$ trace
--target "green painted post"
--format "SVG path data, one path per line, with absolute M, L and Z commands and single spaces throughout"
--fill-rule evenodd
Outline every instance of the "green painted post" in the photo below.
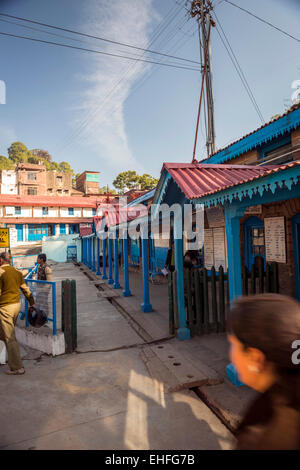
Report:
M 220 266 L 219 271 L 219 301 L 220 321 L 220 329 L 223 333 L 225 330 L 225 300 L 224 279 L 224 271 L 223 266 Z
M 175 331 L 174 324 L 174 302 L 173 295 L 172 272 L 169 272 L 168 275 L 168 289 L 169 309 L 169 333 L 170 335 L 174 335 Z
M 178 308 L 177 289 L 177 273 L 175 270 L 173 273 L 173 290 L 174 308 L 174 323 L 175 329 L 178 329 L 179 327 L 179 317 Z
M 76 289 L 76 281 L 72 279 L 70 289 L 71 287 L 71 319 L 72 317 L 71 325 L 72 345 L 73 352 L 76 349 L 77 345 L 77 310 Z
M 65 353 L 73 353 L 72 334 L 72 318 L 71 305 L 72 301 L 71 296 L 71 285 L 70 280 L 63 280 L 62 283 L 62 303 L 64 315 L 64 325 L 65 347 Z
M 272 292 L 274 293 L 278 293 L 279 291 L 278 274 L 278 265 L 276 262 L 272 262 L 272 275 L 273 273 L 272 280 Z
M 191 284 L 191 273 L 190 269 L 185 269 L 184 272 L 184 276 L 185 288 L 187 303 L 187 320 L 190 331 L 193 333 L 194 322 L 193 321 L 192 299 Z
M 244 266 L 243 271 L 243 275 L 242 273 L 243 279 L 243 295 L 248 295 L 248 276 L 249 278 L 248 270 L 246 266 Z
M 253 295 L 256 293 L 256 274 L 255 265 L 252 265 L 251 274 L 251 281 L 250 290 L 250 294 Z
M 259 292 L 260 294 L 264 293 L 264 263 L 260 261 L 258 269 L 259 277 Z
M 201 335 L 202 331 L 202 306 L 201 287 L 201 283 L 200 272 L 197 268 L 194 271 L 194 276 L 195 296 L 195 302 L 196 322 L 196 330 L 198 335 Z
M 266 269 L 266 292 L 271 292 L 270 277 L 270 264 L 267 264 Z
M 216 283 L 216 273 L 214 265 L 211 269 L 211 288 L 212 306 L 212 310 L 213 328 L 216 333 L 218 330 L 218 319 L 217 302 Z
M 204 329 L 205 333 L 209 333 L 209 312 L 208 293 L 208 281 L 207 270 L 208 269 L 204 268 L 203 273 L 203 288 L 204 308 L 204 322 L 203 320 L 204 325 Z

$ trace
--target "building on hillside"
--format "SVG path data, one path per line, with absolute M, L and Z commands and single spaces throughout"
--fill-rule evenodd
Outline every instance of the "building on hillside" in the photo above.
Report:
M 46 166 L 42 164 L 19 163 L 16 167 L 17 179 L 18 195 L 23 196 L 45 196 L 47 193 L 46 170 Z
M 84 196 L 95 196 L 99 194 L 99 185 L 100 179 L 99 172 L 89 171 L 84 171 L 83 173 L 79 175 L 76 179 L 76 189 L 84 194 Z
M 93 218 L 97 213 L 97 207 L 104 199 L 100 196 L 97 198 L 68 197 L 46 196 L 22 196 L 0 195 L 0 226 L 12 228 L 11 233 L 15 233 L 15 244 L 21 244 L 25 242 L 37 242 L 48 236 L 63 234 L 79 233 L 81 224 L 92 226 L 93 222 Z
M 1 170 L 0 173 L 0 194 L 9 194 L 13 195 L 18 194 L 17 175 L 16 171 L 14 170 Z
M 46 183 L 47 191 L 45 195 L 50 196 L 82 196 L 82 193 L 73 188 L 72 181 L 72 175 L 71 173 L 52 171 L 46 171 Z

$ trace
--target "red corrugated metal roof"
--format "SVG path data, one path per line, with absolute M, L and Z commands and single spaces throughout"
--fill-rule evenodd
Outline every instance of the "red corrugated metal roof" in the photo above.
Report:
M 280 171 L 292 166 L 300 165 L 300 161 L 295 161 L 282 165 L 272 165 L 260 166 L 238 165 L 212 164 L 190 163 L 164 163 L 163 168 L 167 170 L 182 191 L 188 199 L 193 199 L 202 197 L 225 189 L 237 185 L 254 180 L 272 173 Z
M 23 206 L 60 207 L 81 207 L 96 208 L 97 205 L 103 202 L 104 197 L 91 197 L 87 198 L 83 197 L 53 196 L 28 196 L 10 195 L 2 194 L 0 197 L 0 205 Z
M 114 206 L 112 205 L 104 210 L 104 216 L 98 216 L 94 217 L 94 221 L 96 230 L 103 228 L 104 224 L 110 227 L 118 225 L 127 222 L 129 222 L 137 218 L 142 216 L 147 215 L 149 209 L 147 206 L 141 205 L 129 207 L 125 206 L 125 207 Z M 105 220 L 102 222 L 103 218 Z M 100 228 L 98 227 L 100 223 Z

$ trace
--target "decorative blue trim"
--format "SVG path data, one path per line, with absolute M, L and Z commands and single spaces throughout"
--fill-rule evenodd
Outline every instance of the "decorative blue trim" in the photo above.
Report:
M 208 207 L 220 204 L 222 205 L 227 202 L 232 203 L 233 199 L 238 199 L 241 201 L 246 198 L 252 199 L 256 194 L 262 196 L 266 192 L 272 192 L 273 195 L 280 188 L 286 187 L 289 191 L 299 183 L 300 175 L 300 165 L 298 165 L 261 178 L 232 187 L 198 199 L 195 199 L 195 202 L 203 204 Z
M 203 163 L 218 164 L 227 161 L 256 148 L 271 141 L 271 140 L 294 130 L 300 125 L 300 107 L 279 119 L 261 128 L 224 149 L 202 162 Z

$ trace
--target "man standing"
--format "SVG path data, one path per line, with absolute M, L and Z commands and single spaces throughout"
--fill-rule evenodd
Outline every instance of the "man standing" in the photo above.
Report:
M 36 304 L 49 316 L 49 295 L 52 288 L 50 284 L 45 283 L 41 283 L 35 286 L 36 292 Z M 37 280 L 42 281 L 53 282 L 52 273 L 51 269 L 47 263 L 47 259 L 46 254 L 40 253 L 37 258 L 38 267 L 37 270 Z
M 34 299 L 30 290 L 26 284 L 22 273 L 10 265 L 11 258 L 9 253 L 0 253 L 0 340 L 5 341 L 8 357 L 8 363 L 10 370 L 5 371 L 7 375 L 21 375 L 25 373 L 25 371 L 21 360 L 19 348 L 15 333 L 15 326 L 20 310 L 20 289 L 27 299 L 30 305 L 30 308 L 34 307 Z
M 37 262 L 39 266 L 37 270 L 37 280 L 48 281 L 53 281 L 52 276 L 52 271 L 48 264 L 46 263 L 47 259 L 46 254 L 40 253 L 37 258 Z

